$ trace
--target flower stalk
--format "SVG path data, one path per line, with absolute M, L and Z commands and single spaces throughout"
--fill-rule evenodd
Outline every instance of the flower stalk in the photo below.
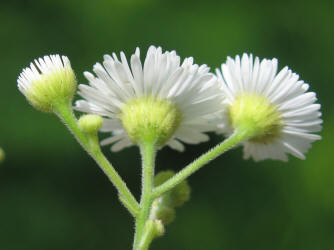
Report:
M 155 141 L 147 141 L 140 144 L 140 150 L 142 157 L 142 192 L 140 204 L 140 211 L 136 219 L 135 227 L 136 229 L 133 248 L 135 250 L 142 250 L 140 247 L 140 243 L 144 234 L 145 225 L 149 217 L 150 212 L 153 200 L 154 200 L 152 194 L 153 186 L 154 170 L 155 164 L 156 148 Z

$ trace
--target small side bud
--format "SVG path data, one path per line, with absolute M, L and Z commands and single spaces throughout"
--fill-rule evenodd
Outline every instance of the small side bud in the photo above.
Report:
M 171 204 L 175 207 L 181 206 L 187 201 L 190 199 L 190 195 L 191 189 L 187 181 L 186 180 L 177 185 L 173 191 L 172 189 L 172 194 L 174 198 L 173 200 L 173 204 Z
M 187 201 L 190 199 L 190 195 L 191 189 L 187 181 L 185 180 L 176 186 L 170 191 L 162 196 L 163 202 L 167 205 L 173 207 L 181 206 Z M 154 182 L 155 186 L 161 185 L 163 183 L 176 174 L 172 171 L 170 170 L 166 170 L 168 171 L 163 171 L 159 173 L 155 176 L 155 180 Z
M 175 209 L 171 207 L 165 206 L 160 206 L 158 210 L 157 208 L 156 214 L 156 218 L 160 220 L 164 225 L 170 224 L 175 218 Z
M 165 170 L 167 171 L 162 171 L 157 174 L 154 178 L 154 185 L 157 186 L 161 185 L 162 184 L 176 174 L 175 173 L 175 172 L 171 170 Z
M 175 216 L 175 208 L 182 205 L 189 200 L 190 196 L 190 187 L 186 180 L 176 186 L 170 191 L 164 194 L 160 197 L 156 199 L 153 205 L 154 209 L 152 209 L 155 218 L 161 221 L 165 225 L 169 224 L 174 220 Z M 175 172 L 170 170 L 166 170 L 168 171 L 163 171 L 159 173 L 155 176 L 154 185 L 157 186 L 162 184 L 169 179 L 175 175 Z
M 88 114 L 89 115 L 85 115 L 81 116 L 78 122 L 79 129 L 86 133 L 90 134 L 95 133 L 100 129 L 103 123 L 103 119 L 102 117 L 98 115 Z
M 155 234 L 156 237 L 159 237 L 163 235 L 165 231 L 165 229 L 163 223 L 159 220 L 154 220 Z
M 54 112 L 54 106 L 61 102 L 62 103 L 66 102 L 70 103 L 75 93 L 76 87 L 77 85 L 75 75 L 71 67 L 69 59 L 65 56 L 51 55 L 39 59 L 30 64 L 30 67 L 25 68 L 17 79 L 19 89 L 25 96 L 32 106 L 41 111 L 48 112 Z

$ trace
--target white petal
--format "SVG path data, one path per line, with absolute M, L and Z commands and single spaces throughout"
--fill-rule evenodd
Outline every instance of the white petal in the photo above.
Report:
M 134 144 L 127 138 L 123 138 L 123 139 L 119 141 L 114 144 L 113 145 L 111 148 L 112 151 L 115 152 L 119 151 L 126 147 L 128 147 Z
M 177 150 L 178 151 L 183 152 L 184 150 L 184 145 L 178 141 L 174 139 L 171 140 L 166 144 L 173 149 Z

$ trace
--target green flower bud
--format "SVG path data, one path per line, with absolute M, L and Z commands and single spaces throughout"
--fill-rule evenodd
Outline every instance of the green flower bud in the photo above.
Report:
M 75 75 L 71 67 L 69 59 L 65 56 L 60 57 L 59 55 L 51 55 L 34 61 L 35 64 L 31 63 L 29 67 L 23 70 L 18 79 L 18 88 L 26 97 L 29 102 L 37 109 L 46 112 L 54 112 L 54 106 L 61 102 L 62 103 L 66 102 L 70 103 L 75 93 L 76 87 L 76 82 Z
M 165 225 L 170 223 L 174 220 L 175 216 L 175 207 L 183 205 L 190 197 L 190 187 L 186 180 L 176 186 L 171 190 L 164 194 L 153 202 L 151 213 L 151 217 L 159 220 Z M 175 172 L 170 170 L 166 170 L 168 171 L 163 171 L 159 173 L 155 176 L 154 183 L 155 186 L 159 186 L 169 179 L 175 175 Z
M 156 187 L 162 184 L 169 179 L 175 175 L 175 172 L 171 170 L 164 170 L 166 171 L 162 171 L 157 174 L 154 178 L 154 186 L 156 186 Z
M 159 237 L 163 235 L 165 231 L 164 226 L 160 220 L 154 220 L 155 236 L 155 237 Z
M 156 211 L 156 218 L 161 221 L 164 225 L 170 224 L 175 218 L 175 210 L 174 208 L 162 205 L 160 205 L 158 209 Z
M 176 186 L 170 191 L 165 194 L 161 197 L 163 201 L 161 202 L 167 206 L 172 207 L 182 206 L 184 203 L 190 199 L 190 194 L 191 190 L 187 180 L 185 180 Z M 154 181 L 155 186 L 161 185 L 163 183 L 175 175 L 175 172 L 170 170 L 166 170 L 168 171 L 163 171 L 157 174 Z
M 163 235 L 164 231 L 164 227 L 160 220 L 154 219 L 155 220 L 150 219 L 146 221 L 144 229 L 144 234 L 150 234 L 152 238 L 153 239 L 162 235 Z
M 86 133 L 91 134 L 95 134 L 101 127 L 103 123 L 103 119 L 102 117 L 98 115 L 97 115 L 90 114 L 81 116 L 78 122 L 79 129 Z

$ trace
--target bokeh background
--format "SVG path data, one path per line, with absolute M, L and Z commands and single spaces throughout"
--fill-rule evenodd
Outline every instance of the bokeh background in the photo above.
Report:
M 80 147 L 56 116 L 41 113 L 31 107 L 17 89 L 16 80 L 18 75 L 34 58 L 48 54 L 57 53 L 68 55 L 80 83 L 87 83 L 81 72 L 88 70 L 107 53 L 125 51 L 128 56 L 139 46 L 145 52 L 149 45 L 159 45 L 168 50 L 176 50 L 182 57 L 193 56 L 198 64 L 209 64 L 213 69 L 220 66 L 227 56 L 250 52 L 262 58 L 278 57 L 280 68 L 288 65 L 311 85 L 311 90 L 316 92 L 322 108 L 324 122 L 323 139 L 315 143 L 304 161 L 291 157 L 289 162 L 266 161 L 258 163 L 243 160 L 240 148 L 227 153 L 191 177 L 192 194 L 191 201 L 177 211 L 177 219 L 167 227 L 166 235 L 153 242 L 152 249 L 199 250 L 242 250 L 330 250 L 334 249 L 334 170 L 333 165 L 334 113 L 333 109 L 334 5 L 329 1 L 213 1 L 96 0 L 92 1 L 84 0 L 0 0 L 0 7 L 0 146 L 6 151 L 6 159 L 0 166 L 0 250 L 7 250 L 54 250 L 131 249 L 133 233 L 133 220 L 118 201 L 115 190 L 95 164 Z M 140 170 L 138 150 L 134 147 L 112 154 L 107 146 L 104 150 L 135 194 L 139 196 Z M 195 146 L 187 146 L 186 152 L 182 154 L 166 148 L 158 153 L 157 170 L 170 169 L 179 170 L 192 159 L 219 142 L 222 138 L 212 134 L 210 142 Z

